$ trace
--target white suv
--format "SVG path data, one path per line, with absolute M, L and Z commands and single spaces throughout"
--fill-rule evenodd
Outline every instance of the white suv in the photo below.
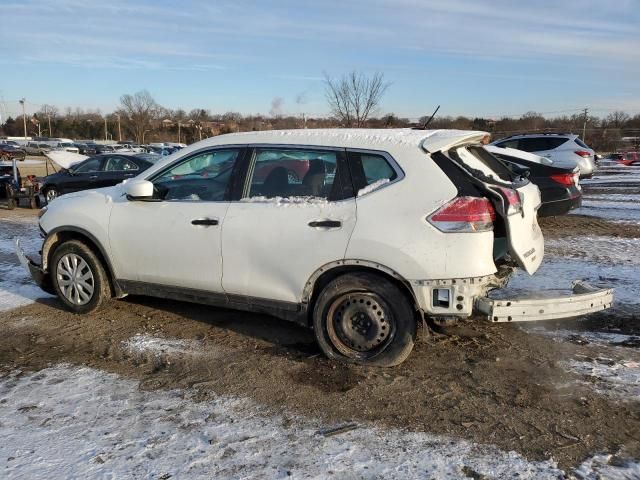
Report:
M 44 237 L 41 265 L 25 257 L 16 240 L 18 255 L 42 288 L 57 295 L 67 308 L 80 314 L 93 311 L 109 298 L 136 293 L 272 314 L 313 328 L 321 349 L 331 358 L 387 367 L 404 361 L 413 347 L 418 322 L 426 317 L 437 319 L 466 318 L 475 312 L 494 322 L 566 317 L 607 308 L 612 302 L 612 290 L 594 290 L 580 283 L 578 295 L 556 298 L 495 300 L 486 296 L 489 290 L 503 286 L 515 267 L 534 274 L 543 259 L 544 243 L 535 213 L 541 200 L 537 186 L 514 174 L 481 146 L 486 132 L 403 130 L 309 130 L 254 132 L 218 136 L 190 146 L 156 164 L 136 178 L 114 187 L 65 195 L 52 202 L 39 220 Z
M 501 139 L 491 144 L 499 147 L 512 148 L 536 154 L 552 160 L 554 165 L 561 168 L 573 169 L 577 166 L 580 170 L 580 176 L 588 178 L 592 176 L 595 170 L 595 151 L 588 147 L 576 134 L 560 134 L 551 133 L 547 134 L 536 134 L 516 135 Z

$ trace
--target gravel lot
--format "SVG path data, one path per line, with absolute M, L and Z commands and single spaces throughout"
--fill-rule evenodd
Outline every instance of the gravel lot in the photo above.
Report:
M 501 478 L 518 474 L 520 478 L 640 478 L 640 208 L 637 203 L 640 186 L 640 167 L 604 166 L 594 178 L 584 182 L 585 206 L 570 216 L 541 220 L 548 250 L 541 270 L 535 276 L 519 275 L 508 285 L 512 292 L 568 287 L 573 279 L 584 278 L 593 284 L 617 288 L 615 308 L 588 318 L 522 325 L 493 325 L 476 320 L 435 332 L 424 331 L 410 359 L 397 368 L 383 370 L 333 364 L 321 356 L 309 331 L 270 317 L 150 298 L 134 297 L 112 302 L 98 313 L 80 317 L 62 310 L 58 302 L 33 286 L 13 255 L 11 237 L 21 236 L 27 249 L 36 253 L 39 247 L 36 212 L 25 209 L 0 210 L 0 372 L 0 437 L 0 469 L 10 477 L 69 476 L 197 477 L 302 478 L 401 478 L 411 476 L 425 478 Z

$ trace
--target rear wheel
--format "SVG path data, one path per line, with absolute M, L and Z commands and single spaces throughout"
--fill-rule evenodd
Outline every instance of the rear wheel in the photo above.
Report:
M 70 240 L 61 244 L 53 253 L 50 264 L 50 275 L 56 293 L 67 309 L 77 313 L 89 313 L 99 308 L 102 303 L 110 298 L 110 286 L 105 270 L 101 262 L 94 252 L 85 244 L 77 240 Z
M 409 356 L 414 344 L 416 332 L 416 323 L 414 313 L 410 302 L 400 289 L 387 279 L 369 273 L 354 273 L 340 276 L 329 283 L 321 292 L 314 306 L 313 317 L 314 332 L 319 345 L 328 358 L 367 365 L 388 367 L 400 364 Z

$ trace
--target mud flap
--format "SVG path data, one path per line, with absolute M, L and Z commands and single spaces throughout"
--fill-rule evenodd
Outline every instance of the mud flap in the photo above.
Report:
M 549 320 L 569 318 L 604 310 L 612 306 L 614 292 L 613 289 L 601 289 L 593 287 L 583 281 L 574 281 L 573 286 L 573 294 L 553 297 L 525 297 L 505 299 L 493 299 L 486 297 L 476 299 L 476 310 L 486 315 L 487 320 L 494 322 L 515 322 Z
M 44 291 L 52 295 L 56 295 L 56 293 L 51 282 L 50 277 L 47 273 L 42 270 L 41 266 L 26 256 L 20 244 L 20 240 L 16 238 L 14 242 L 17 257 L 22 265 L 29 273 L 37 285 Z

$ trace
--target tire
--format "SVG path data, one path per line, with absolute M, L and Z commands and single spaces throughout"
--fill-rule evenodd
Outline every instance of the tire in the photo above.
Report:
M 110 284 L 105 270 L 101 262 L 94 252 L 83 242 L 76 240 L 69 240 L 57 247 L 53 253 L 50 263 L 50 276 L 55 291 L 61 301 L 67 309 L 75 313 L 89 313 L 96 310 L 111 297 Z M 74 272 L 80 273 L 80 278 L 74 283 L 68 280 L 74 276 Z
M 7 206 L 8 210 L 14 210 L 17 206 L 17 202 L 15 199 L 11 198 L 7 200 Z
M 49 187 L 44 190 L 43 194 L 48 205 L 51 201 L 58 197 L 59 193 L 55 187 Z
M 343 362 L 356 363 L 370 366 L 389 367 L 402 363 L 412 351 L 416 336 L 416 318 L 410 301 L 398 287 L 388 280 L 380 276 L 367 273 L 354 273 L 342 275 L 333 280 L 322 289 L 313 307 L 313 327 L 318 344 L 328 358 Z

